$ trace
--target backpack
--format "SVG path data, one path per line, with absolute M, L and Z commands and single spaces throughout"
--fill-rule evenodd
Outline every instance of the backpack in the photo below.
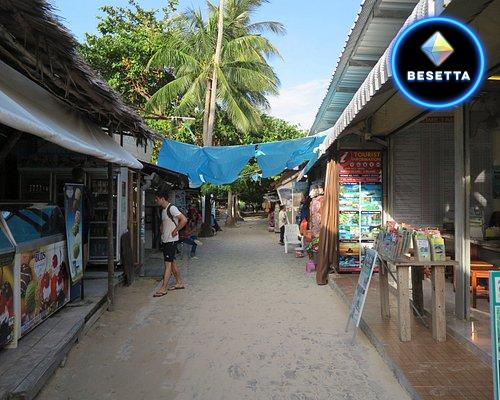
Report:
M 171 220 L 176 228 L 178 227 L 178 224 L 176 224 L 173 216 L 171 213 L 170 208 L 174 205 L 170 204 L 169 205 L 166 210 L 167 214 L 167 215 Z M 183 232 L 186 230 L 187 224 L 178 232 L 181 237 Z

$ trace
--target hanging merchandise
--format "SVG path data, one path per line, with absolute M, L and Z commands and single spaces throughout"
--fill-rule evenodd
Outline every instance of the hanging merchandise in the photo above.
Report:
M 382 221 L 382 155 L 380 151 L 344 151 L 340 153 L 339 164 L 339 195 L 338 199 L 339 211 L 339 224 L 338 228 L 339 236 L 339 270 L 345 272 L 356 272 L 360 270 L 360 265 L 368 249 L 373 247 L 373 243 L 378 234 Z

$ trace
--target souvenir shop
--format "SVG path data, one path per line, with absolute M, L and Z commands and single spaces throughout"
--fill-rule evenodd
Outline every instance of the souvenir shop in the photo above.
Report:
M 125 136 L 131 136 L 137 152 L 143 152 L 136 144 L 145 144 L 155 136 L 134 112 L 124 105 L 118 95 L 88 68 L 76 53 L 76 43 L 66 30 L 43 4 L 35 2 L 29 10 L 16 3 L 3 10 L 0 30 L 5 40 L 0 43 L 0 166 L 0 259 L 0 347 L 16 346 L 18 340 L 71 300 L 81 296 L 84 270 L 84 254 L 88 248 L 90 261 L 97 263 L 105 261 L 108 265 L 108 281 L 112 281 L 114 263 L 120 259 L 121 232 L 140 232 L 138 212 L 141 163 L 125 149 Z M 95 193 L 94 217 L 85 205 L 86 189 Z M 88 247 L 85 243 L 84 225 L 89 228 Z M 114 254 L 108 254 L 108 243 L 113 244 Z M 71 173 L 75 167 L 79 168 L 78 177 Z

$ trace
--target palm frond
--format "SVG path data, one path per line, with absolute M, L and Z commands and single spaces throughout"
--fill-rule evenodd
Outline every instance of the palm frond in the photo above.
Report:
M 280 35 L 286 35 L 286 30 L 285 26 L 281 23 L 274 21 L 260 21 L 262 22 L 251 23 L 248 27 L 249 32 L 256 33 L 264 33 L 269 31 L 275 34 Z
M 154 111 L 160 113 L 165 109 L 167 105 L 173 104 L 179 97 L 183 96 L 191 85 L 192 80 L 190 76 L 182 76 L 168 83 L 158 90 L 151 98 L 146 105 L 146 109 L 150 111 Z

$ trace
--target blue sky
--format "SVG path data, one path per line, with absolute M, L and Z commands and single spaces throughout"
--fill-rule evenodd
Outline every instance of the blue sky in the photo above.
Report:
M 309 128 L 323 98 L 337 60 L 360 6 L 360 0 L 271 0 L 255 15 L 255 20 L 275 20 L 284 24 L 287 30 L 286 36 L 269 36 L 282 53 L 283 60 L 276 59 L 271 61 L 281 81 L 281 91 L 278 97 L 269 99 L 272 107 L 271 114 L 300 125 L 304 128 Z M 85 32 L 96 32 L 97 18 L 100 14 L 99 7 L 106 5 L 127 5 L 127 0 L 88 0 L 84 1 L 64 0 L 50 0 L 56 10 L 56 14 L 60 16 L 65 24 L 79 40 L 83 40 Z M 180 10 L 190 7 L 204 7 L 205 1 L 199 0 L 180 0 Z M 161 8 L 167 0 L 140 0 L 139 3 L 145 8 Z

